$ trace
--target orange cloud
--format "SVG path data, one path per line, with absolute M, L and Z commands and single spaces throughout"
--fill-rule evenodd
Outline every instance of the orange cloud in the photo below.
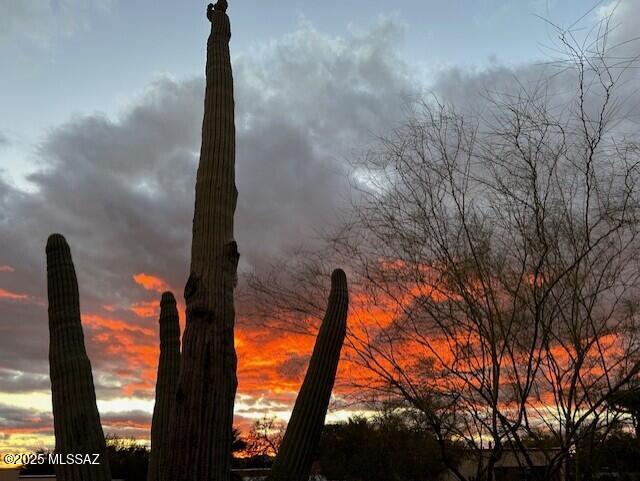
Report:
M 20 294 L 8 291 L 4 289 L 0 288 L 0 299 L 19 300 L 25 300 L 29 297 L 25 294 Z
M 163 292 L 169 290 L 168 283 L 162 278 L 144 273 L 138 273 L 133 276 L 134 281 L 141 286 L 146 290 L 158 292 Z
M 158 315 L 159 307 L 158 301 L 140 301 L 133 304 L 130 310 L 134 312 L 138 316 L 144 318 L 154 317 Z
M 124 331 L 136 332 L 150 336 L 155 336 L 155 330 L 141 327 L 117 319 L 107 318 L 93 314 L 83 313 L 82 318 L 84 324 L 95 327 L 105 328 L 106 330 L 115 332 Z
M 121 385 L 121 395 L 126 396 L 144 396 L 152 395 L 155 382 L 159 348 L 156 340 L 157 334 L 155 330 L 138 326 L 121 320 L 104 318 L 100 316 L 88 314 L 83 316 L 84 323 L 93 329 L 92 341 L 96 344 L 101 353 L 101 358 L 107 363 L 105 367 L 109 374 L 117 376 Z
M 15 272 L 15 270 L 12 266 L 8 265 L 0 265 L 0 272 L 4 272 L 11 273 Z
M 308 358 L 312 352 L 315 338 L 311 336 L 281 331 L 276 333 L 271 330 L 263 327 L 236 327 L 235 341 L 238 358 L 239 393 L 253 397 L 263 397 L 269 400 L 273 400 L 281 395 L 295 393 L 299 388 L 307 366 Z M 292 373 L 283 368 L 291 359 L 300 361 L 300 368 L 298 373 Z

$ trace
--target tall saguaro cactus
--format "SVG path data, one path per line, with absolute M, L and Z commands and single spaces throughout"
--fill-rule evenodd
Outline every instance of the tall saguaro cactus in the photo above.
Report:
M 64 237 L 59 234 L 54 234 L 49 237 L 46 248 L 47 262 L 48 307 L 50 340 L 49 356 L 56 448 L 56 453 L 64 457 L 68 454 L 100 454 L 100 464 L 55 464 L 57 479 L 61 481 L 111 481 L 105 440 L 97 408 L 91 366 L 85 348 L 81 320 L 78 286 L 70 249 Z
M 161 474 L 168 481 L 227 481 L 230 477 L 230 459 L 234 400 L 237 386 L 236 367 L 237 362 L 234 344 L 234 328 L 235 314 L 233 294 L 239 255 L 233 233 L 234 215 L 237 197 L 235 182 L 235 136 L 233 82 L 229 50 L 231 33 L 226 1 L 220 0 L 215 6 L 209 5 L 207 15 L 212 25 L 207 47 L 206 87 L 200 161 L 197 173 L 190 276 L 185 288 L 186 320 L 181 366 L 171 431 L 171 462 Z
M 178 312 L 174 295 L 170 292 L 165 292 L 162 296 L 160 306 L 159 326 L 160 334 L 160 352 L 157 375 L 155 404 L 153 413 L 151 431 L 151 450 L 147 481 L 158 481 L 161 460 L 167 458 L 168 452 L 169 421 L 175 398 L 180 365 L 180 329 Z
M 337 269 L 332 273 L 331 284 L 332 284 L 326 312 L 318 334 L 307 372 L 298 396 L 276 460 L 267 481 L 308 481 L 313 458 L 317 449 L 335 380 L 341 350 L 346 333 L 348 302 L 347 280 L 344 271 Z

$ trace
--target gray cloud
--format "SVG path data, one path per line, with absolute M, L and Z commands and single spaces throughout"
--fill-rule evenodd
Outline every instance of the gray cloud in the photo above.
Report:
M 131 438 L 142 440 L 148 439 L 151 421 L 151 415 L 143 411 L 135 410 L 134 411 L 112 412 L 103 413 L 101 416 L 101 421 L 104 431 L 107 436 L 115 436 L 126 439 Z
M 43 434 L 50 434 L 53 430 L 53 419 L 50 413 L 36 411 L 36 410 L 13 406 L 0 403 L 0 425 L 5 434 L 10 434 L 12 430 L 21 429 L 28 429 L 39 432 Z
M 0 367 L 0 385 L 2 385 L 2 392 L 9 393 L 19 392 L 24 393 L 42 391 L 50 389 L 50 383 L 49 376 L 43 373 L 33 373 L 21 371 L 14 371 L 2 369 Z
M 278 373 L 284 378 L 298 381 L 302 380 L 307 368 L 309 362 L 310 356 L 292 355 L 278 367 Z
M 85 2 L 81 0 L 68 0 L 60 2 L 52 0 L 0 0 L 0 48 L 19 45 L 25 41 L 38 47 L 47 47 L 50 41 L 57 37 L 71 35 L 80 28 L 85 27 L 87 13 L 104 8 L 109 4 L 111 0 L 100 0 L 89 2 Z
M 548 40 L 541 50 L 544 54 L 538 62 L 509 66 L 493 63 L 483 68 L 461 68 L 455 67 L 439 72 L 429 90 L 441 100 L 455 104 L 458 111 L 483 116 L 490 110 L 492 100 L 500 96 L 504 99 L 510 95 L 517 95 L 524 90 L 546 96 L 550 106 L 560 109 L 576 99 L 578 84 L 575 61 L 566 45 L 559 38 L 559 33 L 550 26 Z M 629 0 L 612 0 L 587 14 L 571 27 L 571 34 L 566 36 L 570 42 L 574 39 L 573 48 L 584 48 L 585 57 L 595 65 L 600 65 L 595 53 L 606 42 L 606 62 L 617 81 L 615 99 L 619 131 L 635 132 L 640 118 L 639 100 L 637 83 L 640 79 L 639 64 L 640 44 L 632 24 L 627 19 L 640 15 L 640 3 Z M 596 78 L 590 81 L 593 72 L 587 64 L 586 69 L 587 102 L 586 109 L 595 118 L 598 114 L 603 92 Z M 606 38 L 597 36 L 608 30 Z M 601 21 L 600 29 L 596 28 Z
M 236 62 L 235 72 L 238 83 L 238 187 L 240 194 L 238 209 L 238 241 L 248 263 L 255 266 L 266 254 L 284 254 L 302 241 L 308 242 L 318 229 L 334 221 L 336 209 L 342 207 L 349 193 L 344 159 L 352 150 L 362 148 L 371 138 L 373 133 L 399 119 L 403 94 L 414 91 L 407 66 L 393 53 L 401 32 L 393 21 L 386 19 L 366 34 L 343 40 L 330 39 L 320 34 L 307 24 L 268 49 L 258 52 L 254 58 L 243 56 Z

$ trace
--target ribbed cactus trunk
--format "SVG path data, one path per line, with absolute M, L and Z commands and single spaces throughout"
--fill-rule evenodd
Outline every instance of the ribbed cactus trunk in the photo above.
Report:
M 230 27 L 225 1 L 219 1 L 215 7 L 209 6 L 208 17 L 212 25 L 207 47 L 206 86 L 201 153 L 197 175 L 190 276 L 185 288 L 186 320 L 180 375 L 176 397 L 175 416 L 171 430 L 171 461 L 162 474 L 167 481 L 227 481 L 230 477 L 230 467 L 234 400 L 237 386 L 234 340 L 234 290 L 239 256 L 233 233 L 234 215 L 237 197 L 235 182 L 235 136 L 233 82 L 229 51 Z
M 286 431 L 268 481 L 308 481 L 312 463 L 317 450 L 334 384 L 342 346 L 346 334 L 348 303 L 347 279 L 344 271 L 338 269 L 332 273 L 330 294 L 326 313 L 320 328 L 306 375 L 299 393 Z
M 97 407 L 90 362 L 85 349 L 79 302 L 78 284 L 69 246 L 62 235 L 54 234 L 49 237 L 46 248 L 47 262 L 48 306 L 50 341 L 49 356 L 55 438 L 56 442 L 55 453 L 65 458 L 69 454 L 100 454 L 100 461 L 99 465 L 87 464 L 56 464 L 55 468 L 58 481 L 111 481 L 105 440 Z
M 151 431 L 151 449 L 147 480 L 152 481 L 159 481 L 160 464 L 162 459 L 166 459 L 169 452 L 168 448 L 169 422 L 171 415 L 177 387 L 180 364 L 180 334 L 179 317 L 174 295 L 170 292 L 165 292 L 162 296 L 160 306 L 159 326 L 160 334 L 160 352 L 157 375 L 155 403 L 152 420 Z

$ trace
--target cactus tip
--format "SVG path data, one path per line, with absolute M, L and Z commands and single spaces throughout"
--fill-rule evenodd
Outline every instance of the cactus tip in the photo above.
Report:
M 163 293 L 161 299 L 161 303 L 167 303 L 171 302 L 172 303 L 176 303 L 176 301 L 173 293 L 169 291 L 167 291 Z
M 50 235 L 47 241 L 46 248 L 46 252 L 50 252 L 56 250 L 64 249 L 68 249 L 68 245 L 66 240 L 63 234 L 55 233 Z
M 228 4 L 226 0 L 218 0 L 218 1 L 215 5 L 211 3 L 208 4 L 207 11 L 207 17 L 209 21 L 213 22 L 213 14 L 214 10 L 220 12 L 225 13 L 228 7 Z
M 342 269 L 335 269 L 332 273 L 331 277 L 331 281 L 332 287 L 342 287 L 346 288 L 347 281 L 346 274 Z

